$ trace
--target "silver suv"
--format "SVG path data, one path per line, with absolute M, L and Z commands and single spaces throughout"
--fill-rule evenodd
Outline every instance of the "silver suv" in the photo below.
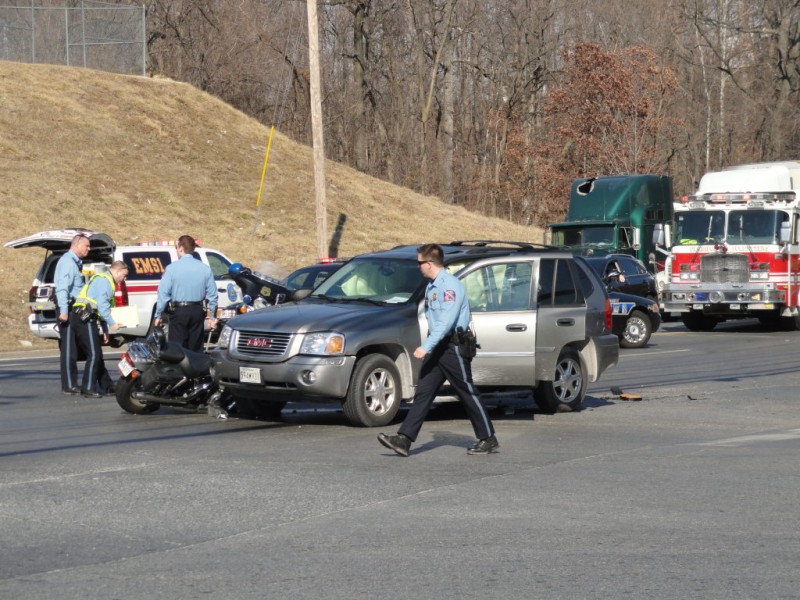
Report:
M 418 268 L 416 246 L 404 246 L 352 258 L 304 299 L 233 318 L 223 330 L 217 348 L 212 351 L 213 372 L 218 383 L 232 392 L 241 411 L 259 416 L 275 416 L 288 401 L 339 401 L 351 424 L 382 427 L 394 419 L 402 401 L 412 399 L 421 363 L 411 355 L 428 332 L 423 303 L 425 282 Z M 618 340 L 611 330 L 611 307 L 603 284 L 584 260 L 569 253 L 527 244 L 481 241 L 444 244 L 445 267 L 463 281 L 469 298 L 474 328 L 480 347 L 472 366 L 474 383 L 484 392 L 518 388 L 532 389 L 539 408 L 550 412 L 579 408 L 589 384 L 618 361 Z

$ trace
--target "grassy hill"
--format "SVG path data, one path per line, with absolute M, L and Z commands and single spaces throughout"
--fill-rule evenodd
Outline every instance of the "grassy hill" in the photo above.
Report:
M 150 239 L 173 239 L 188 233 L 244 264 L 257 266 L 264 261 L 274 261 L 284 273 L 316 260 L 315 201 L 311 148 L 295 143 L 279 133 L 274 136 L 260 209 L 255 207 L 269 129 L 221 101 L 186 84 L 163 79 L 124 76 L 66 67 L 0 62 L 0 210 L 2 214 L 2 242 L 47 229 L 82 227 L 106 232 L 122 245 Z M 333 235 L 337 222 L 343 221 L 338 256 L 347 256 L 404 243 L 486 238 L 539 241 L 542 232 L 475 214 L 360 173 L 330 160 L 326 165 L 329 236 Z M 56 347 L 31 335 L 27 327 L 27 290 L 44 253 L 33 249 L 12 250 L 0 247 L 0 350 Z

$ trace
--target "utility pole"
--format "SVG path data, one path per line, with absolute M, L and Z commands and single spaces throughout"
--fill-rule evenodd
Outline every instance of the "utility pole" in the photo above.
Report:
M 310 89 L 312 133 L 313 143 L 313 160 L 316 206 L 316 228 L 317 254 L 318 258 L 324 258 L 328 256 L 327 241 L 327 218 L 324 145 L 322 118 L 319 54 L 318 20 L 316 0 L 307 0 L 307 6 L 309 41 Z

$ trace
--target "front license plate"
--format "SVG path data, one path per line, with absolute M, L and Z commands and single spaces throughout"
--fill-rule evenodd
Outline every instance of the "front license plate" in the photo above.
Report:
M 701 304 L 694 304 L 693 307 L 693 309 L 697 310 L 701 310 L 703 309 L 703 305 Z
M 244 383 L 254 383 L 261 384 L 261 372 L 259 368 L 244 367 L 240 367 L 240 381 Z
M 731 304 L 730 307 L 731 310 L 739 310 L 741 309 L 741 305 L 739 304 Z
M 118 364 L 118 368 L 121 374 L 125 377 L 129 376 L 133 372 L 134 368 L 128 361 L 123 359 Z

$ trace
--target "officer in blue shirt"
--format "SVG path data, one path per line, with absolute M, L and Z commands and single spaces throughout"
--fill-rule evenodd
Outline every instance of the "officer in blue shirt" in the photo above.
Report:
M 208 301 L 208 311 L 212 315 L 211 328 L 216 327 L 215 315 L 218 302 L 218 294 L 213 274 L 209 266 L 193 256 L 196 246 L 195 240 L 191 236 L 185 235 L 179 238 L 176 247 L 179 260 L 168 265 L 158 287 L 157 302 L 154 317 L 156 327 L 163 323 L 162 315 L 170 302 L 173 311 L 169 319 L 168 340 L 176 342 L 185 348 L 198 352 L 203 350 L 203 335 L 206 312 L 203 305 L 204 299 Z
M 100 397 L 114 385 L 105 367 L 102 348 L 102 344 L 108 342 L 108 332 L 118 330 L 122 325 L 114 320 L 111 314 L 111 308 L 115 306 L 115 290 L 117 285 L 127 277 L 128 267 L 123 261 L 116 261 L 111 264 L 107 273 L 99 273 L 92 276 L 76 297 L 69 317 L 70 327 L 74 332 L 76 344 L 87 356 L 83 374 L 81 392 L 88 397 Z
M 54 278 L 58 316 L 60 363 L 62 394 L 77 394 L 81 391 L 77 384 L 77 348 L 73 331 L 69 328 L 69 313 L 72 302 L 80 292 L 85 282 L 82 272 L 82 259 L 86 257 L 90 249 L 90 241 L 88 237 L 80 234 L 73 237 L 69 250 L 60 257 L 57 263 Z
M 413 402 L 405 419 L 396 435 L 379 434 L 378 438 L 381 444 L 402 456 L 408 456 L 411 443 L 415 441 L 437 392 L 445 381 L 449 382 L 464 405 L 478 441 L 466 451 L 472 455 L 484 455 L 495 451 L 500 446 L 494 434 L 494 428 L 473 384 L 471 370 L 470 335 L 469 328 L 471 317 L 468 300 L 464 286 L 456 277 L 447 272 L 443 265 L 443 249 L 437 244 L 426 244 L 417 249 L 419 267 L 423 275 L 430 280 L 425 293 L 425 315 L 428 322 L 428 337 L 414 352 L 414 357 L 423 361 Z

